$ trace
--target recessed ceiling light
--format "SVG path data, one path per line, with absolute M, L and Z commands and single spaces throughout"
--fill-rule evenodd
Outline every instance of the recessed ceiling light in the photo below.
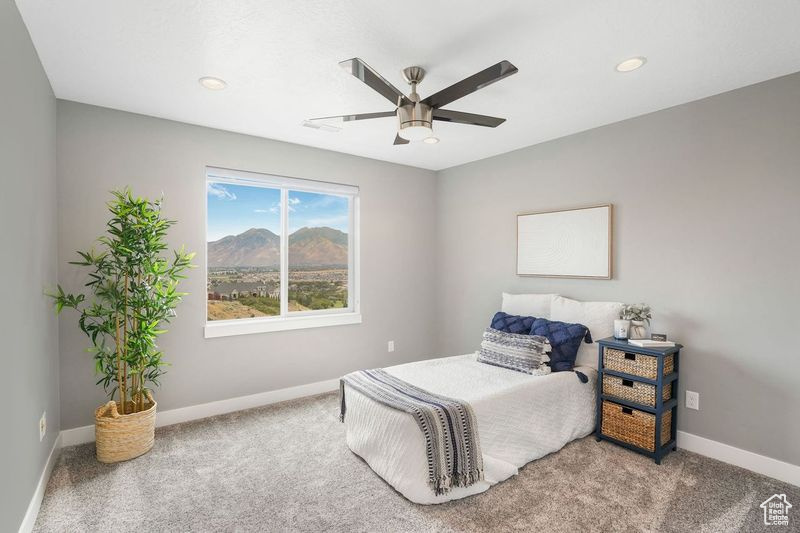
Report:
M 227 87 L 227 83 L 223 80 L 215 77 L 206 76 L 204 77 L 200 77 L 198 81 L 204 88 L 215 91 L 224 89 Z
M 439 142 L 439 138 L 432 136 L 431 136 L 424 139 L 422 141 L 428 144 L 435 144 Z
M 647 58 L 640 56 L 627 59 L 621 62 L 616 66 L 616 71 L 624 73 L 633 71 L 641 67 L 646 63 Z

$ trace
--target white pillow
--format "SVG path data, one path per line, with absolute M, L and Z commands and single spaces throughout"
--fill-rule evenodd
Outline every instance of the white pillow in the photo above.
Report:
M 551 320 L 572 323 L 580 323 L 588 328 L 594 342 L 590 344 L 582 343 L 577 354 L 575 366 L 589 366 L 597 369 L 598 359 L 598 348 L 596 342 L 604 338 L 612 336 L 614 332 L 613 325 L 614 320 L 618 318 L 621 308 L 624 304 L 617 302 L 583 302 L 560 296 L 556 296 L 552 301 L 551 308 Z
M 559 295 L 553 294 L 511 294 L 503 292 L 502 295 L 502 302 L 501 311 L 512 315 L 531 316 L 539 318 L 550 318 L 551 314 L 551 302 Z

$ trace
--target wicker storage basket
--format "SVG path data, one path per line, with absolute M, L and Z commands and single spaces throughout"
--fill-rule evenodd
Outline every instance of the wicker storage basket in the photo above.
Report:
M 656 386 L 647 383 L 625 379 L 607 374 L 603 374 L 602 389 L 603 394 L 612 396 L 632 402 L 652 407 L 656 407 Z M 665 402 L 672 398 L 672 387 L 671 383 L 666 383 L 663 389 L 662 397 Z
M 604 348 L 603 357 L 603 366 L 608 369 L 650 379 L 656 379 L 658 368 L 658 357 L 643 354 L 626 352 L 610 348 Z M 664 374 L 665 376 L 673 372 L 674 366 L 674 359 L 672 353 L 664 357 Z
M 96 453 L 98 461 L 105 463 L 113 463 L 128 460 L 139 456 L 147 452 L 153 447 L 156 410 L 157 405 L 148 391 L 146 397 L 145 410 L 135 413 L 122 415 L 118 413 L 116 402 L 110 401 L 96 410 L 95 415 Z
M 603 401 L 602 408 L 602 434 L 652 452 L 655 452 L 655 415 L 627 407 L 608 401 Z M 662 447 L 670 440 L 671 432 L 672 410 L 664 413 L 662 417 L 661 442 Z

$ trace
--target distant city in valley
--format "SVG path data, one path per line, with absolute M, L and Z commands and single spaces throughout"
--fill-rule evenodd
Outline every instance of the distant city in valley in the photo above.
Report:
M 280 237 L 266 228 L 252 228 L 238 235 L 230 235 L 208 243 L 208 270 L 207 287 L 209 320 L 222 320 L 280 315 Z M 288 252 L 288 287 L 289 311 L 300 311 L 348 307 L 348 234 L 329 227 L 304 227 L 289 235 Z

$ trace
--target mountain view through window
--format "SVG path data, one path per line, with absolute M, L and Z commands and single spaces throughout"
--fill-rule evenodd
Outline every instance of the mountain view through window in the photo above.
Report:
M 348 307 L 350 200 L 347 196 L 209 181 L 207 187 L 207 265 L 207 316 L 209 321 L 266 317 Z M 281 310 L 281 253 L 286 253 L 286 309 Z M 288 228 L 286 241 L 282 249 L 281 234 L 282 225 Z M 282 206 L 282 197 L 287 199 L 286 206 Z

